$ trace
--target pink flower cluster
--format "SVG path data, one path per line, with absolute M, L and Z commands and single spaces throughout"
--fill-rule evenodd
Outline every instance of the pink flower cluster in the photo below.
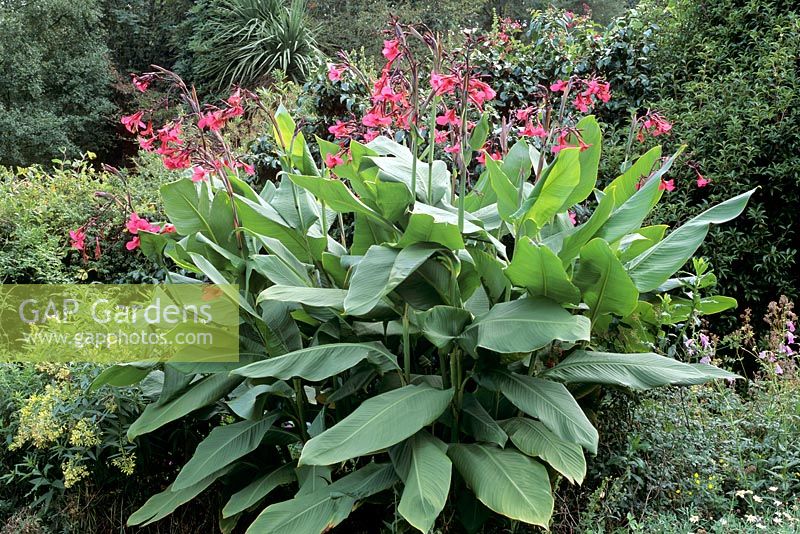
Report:
M 151 223 L 145 219 L 139 217 L 137 213 L 133 212 L 129 214 L 129 218 L 125 225 L 128 232 L 134 236 L 131 240 L 126 243 L 126 249 L 130 251 L 137 249 L 140 245 L 139 231 L 143 231 L 151 233 L 171 233 L 175 232 L 175 227 L 171 224 L 167 223 L 162 227 Z
M 582 113 L 588 113 L 596 104 L 598 100 L 604 103 L 608 103 L 611 98 L 610 83 L 601 81 L 596 78 L 585 79 L 574 77 L 568 80 L 558 80 L 549 86 L 551 91 L 566 95 L 574 89 L 578 89 L 578 93 L 572 102 L 573 106 Z
M 670 122 L 659 113 L 650 111 L 641 119 L 641 127 L 637 135 L 637 140 L 641 142 L 645 141 L 645 135 L 649 134 L 655 137 L 668 134 L 671 130 L 673 126 Z

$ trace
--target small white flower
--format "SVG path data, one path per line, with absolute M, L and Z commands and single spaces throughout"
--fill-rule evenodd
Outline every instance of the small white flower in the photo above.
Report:
M 763 498 L 757 495 L 754 495 L 753 498 L 754 501 L 758 503 L 759 503 L 763 502 Z
M 753 494 L 752 490 L 738 490 L 735 492 L 735 496 L 738 497 L 742 498 L 749 494 Z
M 723 518 L 720 518 L 718 521 L 719 524 L 723 526 L 727 525 L 728 523 L 727 519 Z
M 756 523 L 759 521 L 759 517 L 751 514 L 747 514 L 745 518 L 748 523 Z
M 781 524 L 782 523 L 782 519 L 780 517 L 776 516 L 772 518 L 773 523 L 777 524 Z
M 771 492 L 776 492 L 778 489 L 778 487 L 776 486 L 771 486 L 767 489 Z
M 692 523 L 696 523 L 700 520 L 699 516 L 695 515 L 693 515 L 689 517 L 689 521 Z
M 775 500 L 773 501 L 775 506 L 782 506 L 783 503 L 782 502 L 778 500 Z

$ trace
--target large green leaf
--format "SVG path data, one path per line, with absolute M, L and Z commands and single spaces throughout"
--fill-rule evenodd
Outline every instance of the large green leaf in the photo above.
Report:
M 558 213 L 564 211 L 571 206 L 567 204 L 575 189 L 579 184 L 581 176 L 579 156 L 580 152 L 578 148 L 567 148 L 560 152 L 548 173 L 540 179 L 545 181 L 535 189 L 533 195 L 539 194 L 533 198 L 530 207 L 521 220 L 532 220 L 539 229 L 547 223 Z
M 580 293 L 578 289 L 569 279 L 560 259 L 545 245 L 537 245 L 529 238 L 523 237 L 516 242 L 514 254 L 511 262 L 505 271 L 506 275 L 515 286 L 525 287 L 531 296 L 542 296 L 547 297 L 559 303 L 567 303 L 578 304 L 580 300 Z
M 517 417 L 502 422 L 502 426 L 508 434 L 512 442 L 519 450 L 528 455 L 538 457 L 550 464 L 553 468 L 573 483 L 581 483 L 586 475 L 586 461 L 580 445 L 561 439 L 553 433 L 541 422 L 521 417 Z
M 590 317 L 593 324 L 599 315 L 612 313 L 624 318 L 634 311 L 638 303 L 638 291 L 619 260 L 604 240 L 597 238 L 592 240 L 581 249 L 578 268 L 572 281 L 581 289 L 583 300 L 590 308 Z
M 605 194 L 600 200 L 596 208 L 590 217 L 586 222 L 579 226 L 570 234 L 564 238 L 561 248 L 558 254 L 565 266 L 569 265 L 578 255 L 581 249 L 597 232 L 608 219 L 612 212 L 614 207 L 614 197 L 610 194 Z
M 397 367 L 393 355 L 380 345 L 376 343 L 339 343 L 314 346 L 294 351 L 284 355 L 253 363 L 235 370 L 231 373 L 244 377 L 253 378 L 265 378 L 270 377 L 285 380 L 298 377 L 311 381 L 321 381 L 352 368 L 357 364 L 365 359 L 385 370 Z
M 750 197 L 756 191 L 753 189 L 730 199 L 707 210 L 689 221 L 671 233 L 664 239 L 629 262 L 626 267 L 637 288 L 642 292 L 654 290 L 674 273 L 680 269 L 702 243 L 708 233 L 710 224 L 721 224 L 739 216 L 743 212 Z
M 231 377 L 224 374 L 215 374 L 207 377 L 191 385 L 184 393 L 164 404 L 149 404 L 138 418 L 132 423 L 127 432 L 128 439 L 132 440 L 137 437 L 157 429 L 190 413 L 195 410 L 209 405 L 217 401 L 231 391 L 244 380 L 240 377 Z
M 716 378 L 738 378 L 737 375 L 708 366 L 711 370 L 699 368 L 653 353 L 623 354 L 587 351 L 580 350 L 574 352 L 563 361 L 543 373 L 547 378 L 559 380 L 568 384 L 575 383 L 601 384 L 621 386 L 641 390 L 668 385 L 700 384 Z
M 493 374 L 490 379 L 497 385 L 504 396 L 525 413 L 540 420 L 549 429 L 562 439 L 579 444 L 595 455 L 597 451 L 598 433 L 577 402 L 563 384 L 539 378 L 506 371 Z
M 463 399 L 462 406 L 462 427 L 463 431 L 474 437 L 479 441 L 494 443 L 503 448 L 507 441 L 508 437 L 504 431 L 473 394 L 466 394 Z
M 621 262 L 626 263 L 663 239 L 665 233 L 668 227 L 667 225 L 654 225 L 637 229 L 634 234 L 630 234 L 624 237 L 620 240 L 620 247 L 619 258 Z M 631 240 L 625 243 L 627 237 Z
M 511 215 L 515 213 L 519 207 L 521 200 L 520 190 L 513 184 L 503 171 L 499 163 L 495 161 L 490 157 L 486 158 L 486 167 L 490 184 L 497 197 L 497 208 L 499 213 L 503 220 L 508 221 L 511 219 Z
M 420 431 L 404 442 L 399 453 L 392 458 L 396 470 L 405 484 L 397 511 L 414 527 L 426 534 L 432 529 L 436 519 L 443 509 L 449 492 L 452 470 L 452 464 L 446 453 L 447 445 L 424 431 Z
M 307 442 L 302 451 L 299 463 L 309 465 L 328 465 L 372 453 L 391 446 L 411 436 L 425 426 L 436 420 L 447 407 L 453 395 L 453 389 L 443 391 L 424 385 L 414 386 L 410 385 L 381 394 L 364 401 L 356 410 L 331 428 Z
M 580 180 L 564 204 L 567 208 L 584 201 L 591 193 L 597 181 L 598 168 L 601 155 L 602 132 L 594 116 L 589 115 L 583 118 L 577 123 L 576 128 L 580 132 L 581 140 L 589 147 L 579 152 Z M 571 135 L 570 144 L 578 145 L 578 140 Z
M 88 391 L 94 391 L 106 384 L 119 387 L 126 386 L 138 383 L 148 375 L 155 368 L 155 363 L 149 362 L 135 362 L 114 365 L 103 370 L 92 382 Z
M 651 176 L 645 175 L 646 181 L 639 189 L 635 189 L 638 183 L 631 184 L 635 192 L 629 196 L 628 186 L 633 175 L 625 174 L 617 185 L 611 184 L 606 188 L 605 192 L 614 196 L 616 206 L 614 211 L 596 235 L 611 243 L 638 229 L 647 216 L 663 195 L 661 184 L 662 178 L 669 170 L 677 158 L 684 151 L 682 147 L 655 172 Z M 625 198 L 624 202 L 618 204 L 621 198 Z
M 465 248 L 461 232 L 459 231 L 457 214 L 435 207 L 417 203 L 410 217 L 408 225 L 398 244 L 401 247 L 406 247 L 414 243 L 425 242 L 437 243 L 451 250 L 459 250 Z M 464 233 L 469 234 L 481 233 L 482 229 L 469 221 L 464 221 Z
M 345 312 L 351 315 L 364 315 L 371 311 L 379 302 L 429 258 L 439 247 L 429 243 L 416 243 L 401 250 L 377 245 L 370 247 L 366 254 L 356 267 L 344 303 Z
M 142 506 L 129 516 L 127 526 L 146 526 L 167 517 L 179 507 L 189 502 L 209 487 L 216 480 L 231 470 L 230 466 L 215 472 L 191 487 L 182 490 L 172 491 L 172 485 L 168 486 L 165 490 L 149 498 Z
M 320 534 L 333 528 L 348 517 L 357 500 L 364 499 L 389 488 L 396 482 L 397 478 L 392 465 L 371 463 L 319 490 L 296 498 L 269 506 L 260 514 L 247 530 L 247 534 Z
M 304 287 L 295 287 L 276 285 L 268 288 L 261 292 L 257 299 L 257 303 L 269 300 L 283 302 L 293 302 L 316 307 L 328 307 L 340 310 L 344 309 L 344 301 L 347 294 L 346 290 L 334 288 Z
M 615 202 L 613 208 L 616 209 L 637 192 L 637 186 L 641 180 L 650 176 L 652 170 L 656 162 L 660 160 L 662 151 L 661 146 L 655 146 L 641 156 L 619 176 L 613 180 L 604 190 L 605 195 L 611 195 Z
M 261 442 L 265 434 L 278 418 L 277 414 L 253 421 L 242 421 L 228 425 L 215 427 L 209 434 L 197 447 L 194 454 L 181 470 L 172 485 L 173 491 L 187 489 L 213 473 L 255 450 Z
M 587 318 L 579 315 L 573 315 L 553 301 L 542 297 L 520 299 L 496 305 L 484 316 L 469 327 L 468 332 L 477 330 L 477 345 L 496 352 L 506 353 L 529 352 L 543 347 L 555 340 L 570 342 L 589 339 L 590 331 L 590 323 Z
M 223 518 L 231 517 L 250 508 L 259 502 L 274 489 L 280 486 L 293 482 L 296 478 L 293 464 L 288 463 L 266 474 L 259 477 L 242 489 L 232 495 L 222 510 Z
M 335 211 L 342 213 L 350 213 L 354 212 L 362 214 L 382 224 L 389 224 L 381 216 L 356 197 L 340 179 L 295 175 L 290 174 L 289 178 L 297 185 L 309 191 L 319 200 Z
M 465 309 L 447 306 L 435 306 L 423 312 L 417 312 L 413 314 L 413 319 L 420 332 L 424 336 L 439 349 L 444 349 L 453 341 L 461 335 L 465 326 L 472 318 L 471 314 Z
M 542 464 L 526 456 L 515 451 L 482 444 L 452 444 L 448 450 L 448 454 L 459 472 L 481 502 L 494 511 L 512 519 L 547 528 L 554 506 L 549 478 L 546 470 Z

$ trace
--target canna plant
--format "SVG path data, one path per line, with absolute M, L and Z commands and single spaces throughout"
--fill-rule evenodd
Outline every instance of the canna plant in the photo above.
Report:
M 646 336 L 659 328 L 657 309 L 663 293 L 686 284 L 673 276 L 692 257 L 713 224 L 723 223 L 741 214 L 752 191 L 712 207 L 668 234 L 665 226 L 642 225 L 664 193 L 662 178 L 678 155 L 662 161 L 659 147 L 650 150 L 601 190 L 596 188 L 602 133 L 593 116 L 586 116 L 561 138 L 554 159 L 521 138 L 498 160 L 485 156 L 481 174 L 468 190 L 466 160 L 486 142 L 489 127 L 462 128 L 457 165 L 416 153 L 422 136 L 412 129 L 409 147 L 381 134 L 365 144 L 352 139 L 344 146 L 316 139 L 324 167 L 315 163 L 310 145 L 287 111 L 281 107 L 270 119 L 282 169 L 280 181 L 257 192 L 230 165 L 200 180 L 182 179 L 162 187 L 164 210 L 177 231 L 165 235 L 139 230 L 142 251 L 214 283 L 238 285 L 227 295 L 241 306 L 241 347 L 239 363 L 146 363 L 110 367 L 94 385 L 134 383 L 159 367 L 164 383 L 159 400 L 149 405 L 127 432 L 131 441 L 191 414 L 229 422 L 214 427 L 168 488 L 151 498 L 128 519 L 132 526 L 156 522 L 216 483 L 226 502 L 220 513 L 221 530 L 246 527 L 247 532 L 320 533 L 341 524 L 362 501 L 380 499 L 415 530 L 430 532 L 440 515 L 455 516 L 471 531 L 492 512 L 507 519 L 547 528 L 553 511 L 553 489 L 561 478 L 580 485 L 586 474 L 586 453 L 596 454 L 599 436 L 579 400 L 599 386 L 645 389 L 668 385 L 691 385 L 736 376 L 707 364 L 687 364 L 652 352 L 610 353 L 597 341 L 622 324 Z M 593 195 L 597 208 L 579 225 L 571 222 L 570 211 Z M 173 275 L 171 280 L 191 283 L 194 279 Z

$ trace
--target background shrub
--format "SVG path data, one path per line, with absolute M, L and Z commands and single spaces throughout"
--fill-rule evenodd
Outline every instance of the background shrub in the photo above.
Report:
M 54 169 L 46 170 L 38 166 L 16 169 L 0 168 L 0 283 L 17 283 L 61 284 L 91 281 L 110 283 L 150 282 L 157 273 L 149 262 L 125 249 L 124 223 L 131 207 L 141 215 L 155 219 L 159 218 L 158 187 L 169 179 L 169 173 L 142 165 L 142 172 L 129 172 L 120 177 L 93 169 L 87 158 L 71 161 L 60 161 Z M 87 258 L 69 247 L 69 231 L 80 227 L 95 217 L 97 223 L 87 231 Z M 100 255 L 95 255 L 96 246 L 99 241 Z
M 659 21 L 658 50 L 653 60 L 657 66 L 657 94 L 651 103 L 675 123 L 671 142 L 688 144 L 688 157 L 712 183 L 705 191 L 694 188 L 695 170 L 681 165 L 672 174 L 678 189 L 671 202 L 658 208 L 657 216 L 673 225 L 684 220 L 701 205 L 712 204 L 722 198 L 757 186 L 761 186 L 745 216 L 726 228 L 712 230 L 701 251 L 712 260 L 725 293 L 739 298 L 742 305 L 763 307 L 768 299 L 779 293 L 796 296 L 800 270 L 796 258 L 800 215 L 795 207 L 800 201 L 800 130 L 800 73 L 797 62 L 800 52 L 800 10 L 796 3 L 779 0 L 754 1 L 730 0 L 715 2 L 680 0 L 668 3 L 652 2 L 646 11 Z
M 46 163 L 65 152 L 68 157 L 75 157 L 82 150 L 98 150 L 108 147 L 111 138 L 110 121 L 116 109 L 110 98 L 111 70 L 101 22 L 101 10 L 96 0 L 76 2 L 69 0 L 43 0 L 34 2 L 0 2 L 0 132 L 0 165 L 27 165 L 33 163 Z

